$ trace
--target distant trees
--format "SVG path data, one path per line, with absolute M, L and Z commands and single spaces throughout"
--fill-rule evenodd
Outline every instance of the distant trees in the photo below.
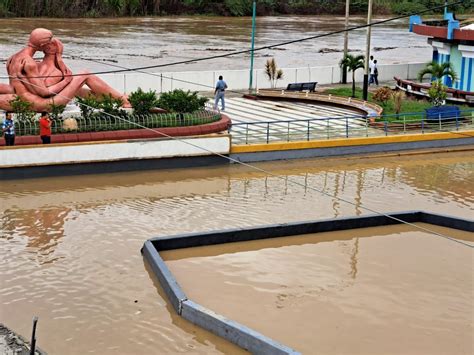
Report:
M 252 0 L 0 0 L 0 17 L 34 17 L 38 16 L 51 17 L 89 17 L 112 16 L 138 16 L 161 15 L 197 14 L 209 14 L 231 16 L 246 16 L 251 15 L 252 7 Z M 344 14 L 345 0 L 258 0 L 257 5 L 257 13 L 261 15 L 284 14 Z M 431 7 L 444 4 L 444 0 L 419 0 L 415 2 L 408 0 L 379 0 L 374 6 L 374 12 L 383 14 L 390 13 L 408 13 L 418 10 L 425 10 Z M 367 9 L 367 0 L 351 0 L 351 13 L 364 13 Z M 472 1 L 466 1 L 465 3 L 454 6 L 454 12 L 474 12 Z

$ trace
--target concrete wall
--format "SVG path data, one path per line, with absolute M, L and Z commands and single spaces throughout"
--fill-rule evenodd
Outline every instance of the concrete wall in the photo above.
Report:
M 140 87 L 144 90 L 154 90 L 159 93 L 179 89 L 198 91 L 212 91 L 219 75 L 223 75 L 231 90 L 241 90 L 248 89 L 249 81 L 249 70 L 222 70 L 220 71 L 178 72 L 168 72 L 147 74 L 143 73 L 122 73 L 102 75 L 100 76 L 117 90 L 129 93 Z M 283 68 L 284 78 L 277 83 L 277 87 L 286 87 L 288 83 L 315 81 L 321 84 L 339 83 L 341 76 L 341 69 L 337 66 L 294 68 Z M 426 63 L 410 63 L 408 64 L 399 64 L 379 65 L 379 81 L 390 81 L 395 76 L 405 79 L 415 79 L 419 71 L 424 67 Z M 270 82 L 265 77 L 263 69 L 256 69 L 254 73 L 254 88 L 270 88 Z M 362 82 L 364 71 L 359 69 L 356 73 L 356 82 Z M 351 81 L 352 73 L 348 73 L 348 80 Z
M 217 135 L 212 136 L 181 138 L 179 140 L 171 139 L 141 140 L 125 141 L 113 141 L 107 142 L 66 144 L 42 146 L 9 147 L 0 149 L 0 168 L 13 168 L 17 167 L 98 162 L 107 162 L 125 160 L 158 159 L 164 158 L 209 156 L 214 153 L 228 154 L 230 150 L 230 137 L 226 135 Z

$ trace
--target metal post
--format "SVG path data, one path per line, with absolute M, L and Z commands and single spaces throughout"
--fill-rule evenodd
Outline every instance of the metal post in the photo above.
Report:
M 373 0 L 369 0 L 368 11 L 367 24 L 369 25 L 367 28 L 366 52 L 365 65 L 365 70 L 363 88 L 363 98 L 364 100 L 368 100 L 368 89 L 369 67 L 370 50 L 371 34 L 371 26 L 370 26 L 372 18 L 372 6 Z
M 348 119 L 346 116 L 346 138 L 349 138 L 349 128 Z
M 270 127 L 270 123 L 267 123 L 267 134 L 266 143 L 269 143 L 269 135 Z
M 346 30 L 344 34 L 344 57 L 342 58 L 345 58 L 348 53 L 348 36 L 349 34 L 347 30 L 349 26 L 349 18 L 350 0 L 346 0 L 345 15 L 345 30 Z M 347 83 L 347 67 L 345 64 L 342 69 L 342 83 L 345 84 Z
M 249 89 L 249 93 L 253 92 L 252 91 L 253 81 L 253 75 L 254 55 L 254 46 L 255 38 L 256 18 L 256 1 L 254 0 L 253 2 L 252 23 L 252 27 L 251 48 L 251 57 L 250 72 Z
M 310 122 L 308 119 L 307 126 L 307 141 L 311 140 L 310 139 Z
M 36 346 L 36 328 L 38 320 L 38 318 L 39 317 L 35 316 L 33 318 L 33 326 L 31 339 L 30 346 L 30 355 L 34 355 L 35 354 Z

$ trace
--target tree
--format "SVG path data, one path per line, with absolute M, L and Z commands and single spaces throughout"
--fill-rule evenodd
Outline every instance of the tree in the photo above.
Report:
M 364 64 L 365 56 L 361 55 L 355 56 L 348 54 L 340 61 L 340 66 L 342 69 L 345 65 L 350 72 L 352 72 L 352 97 L 355 97 L 355 74 L 356 70 L 361 69 L 362 69 L 366 66 Z
M 282 70 L 277 68 L 276 60 L 273 58 L 268 60 L 267 61 L 265 65 L 265 74 L 269 80 L 271 84 L 271 88 L 275 88 L 276 86 L 277 81 L 283 78 L 283 72 Z
M 445 62 L 440 64 L 435 61 L 431 61 L 433 62 L 427 64 L 425 68 L 421 70 L 418 74 L 418 80 L 421 82 L 424 76 L 428 74 L 432 75 L 432 79 L 437 79 L 441 83 L 442 77 L 446 76 L 450 77 L 453 82 L 458 79 L 457 74 L 454 70 L 452 64 L 449 62 Z

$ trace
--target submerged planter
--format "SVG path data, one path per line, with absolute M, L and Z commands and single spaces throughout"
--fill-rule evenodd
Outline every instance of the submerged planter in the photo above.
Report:
M 426 116 L 426 120 L 428 123 L 449 122 L 454 122 L 459 120 L 460 114 L 460 110 L 458 106 L 453 106 L 447 105 L 449 106 L 436 106 L 426 109 L 425 108 Z

